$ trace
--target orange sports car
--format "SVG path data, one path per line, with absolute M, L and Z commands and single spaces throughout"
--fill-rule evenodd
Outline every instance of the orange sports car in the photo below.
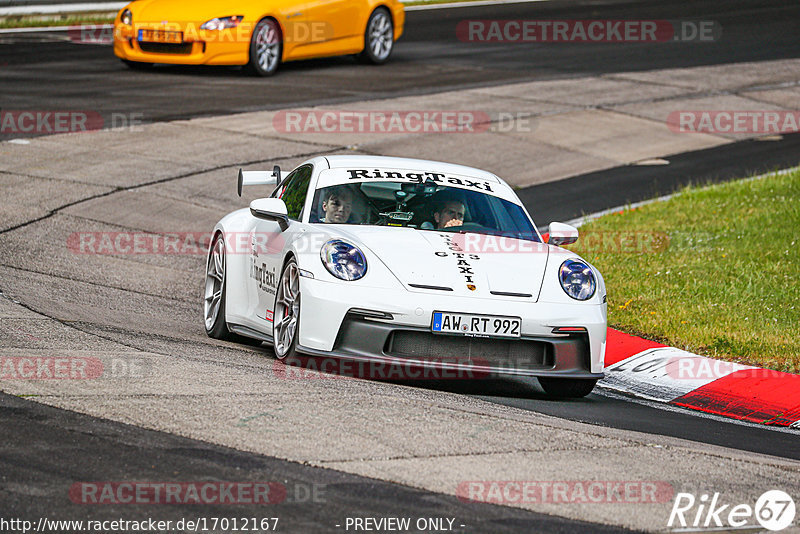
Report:
M 245 65 L 248 70 L 256 75 L 267 76 L 274 74 L 281 62 L 329 56 L 356 54 L 367 62 L 378 64 L 387 62 L 396 41 L 403 33 L 404 9 L 399 0 L 276 0 L 269 2 L 242 0 L 228 3 L 215 0 L 201 0 L 189 3 L 182 0 L 135 0 L 121 10 L 115 19 L 114 38 L 114 53 L 132 68 L 149 66 L 155 63 L 225 65 Z

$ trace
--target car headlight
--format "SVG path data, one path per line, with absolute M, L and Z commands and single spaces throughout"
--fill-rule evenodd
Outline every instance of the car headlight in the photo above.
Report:
M 328 271 L 333 275 L 343 280 L 352 281 L 360 279 L 366 274 L 367 268 L 366 258 L 360 249 L 353 245 L 341 240 L 330 240 L 322 248 L 320 254 L 322 262 Z
M 200 28 L 204 30 L 222 30 L 237 27 L 244 17 L 240 15 L 238 16 L 232 16 L 212 19 L 202 24 Z
M 564 291 L 573 299 L 584 301 L 589 299 L 594 295 L 596 288 L 596 282 L 595 277 L 590 267 L 582 261 L 570 259 L 562 263 L 559 272 L 559 280 Z
M 122 24 L 127 25 L 131 25 L 132 23 L 132 13 L 129 9 L 125 9 L 122 13 L 120 17 L 120 20 Z

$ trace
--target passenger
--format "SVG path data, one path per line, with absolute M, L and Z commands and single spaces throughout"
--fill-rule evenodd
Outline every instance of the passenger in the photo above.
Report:
M 353 202 L 353 195 L 351 190 L 346 186 L 339 186 L 337 187 L 330 187 L 326 189 L 323 199 L 322 208 L 325 216 L 321 218 L 321 222 L 328 223 L 347 223 L 351 215 Z

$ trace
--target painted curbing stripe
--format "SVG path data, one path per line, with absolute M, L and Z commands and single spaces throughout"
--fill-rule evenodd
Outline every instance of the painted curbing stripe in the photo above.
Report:
M 800 427 L 800 375 L 753 368 L 746 370 L 740 370 L 701 387 L 673 400 L 670 404 L 747 421 L 769 425 Z
M 608 328 L 607 333 L 607 345 L 605 361 L 606 366 L 613 365 L 625 359 L 649 349 L 663 347 L 667 347 L 665 345 L 647 340 L 621 332 L 612 328 Z
M 753 423 L 800 429 L 800 375 L 785 373 L 709 358 L 640 338 L 609 328 L 607 332 L 606 376 L 598 386 L 649 400 Z
M 753 368 L 708 358 L 675 348 L 662 346 L 646 350 L 605 368 L 606 376 L 602 382 L 605 387 L 659 402 L 669 403 L 723 377 L 740 370 Z

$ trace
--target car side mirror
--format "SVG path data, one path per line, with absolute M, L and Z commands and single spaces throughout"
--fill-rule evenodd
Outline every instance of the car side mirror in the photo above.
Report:
M 282 199 L 276 198 L 261 198 L 253 200 L 250 204 L 250 211 L 253 216 L 259 219 L 279 222 L 278 223 L 282 231 L 285 231 L 289 225 L 288 211 L 285 203 Z
M 553 222 L 549 226 L 549 236 L 548 243 L 557 246 L 568 245 L 576 242 L 579 234 L 577 228 L 563 223 Z

